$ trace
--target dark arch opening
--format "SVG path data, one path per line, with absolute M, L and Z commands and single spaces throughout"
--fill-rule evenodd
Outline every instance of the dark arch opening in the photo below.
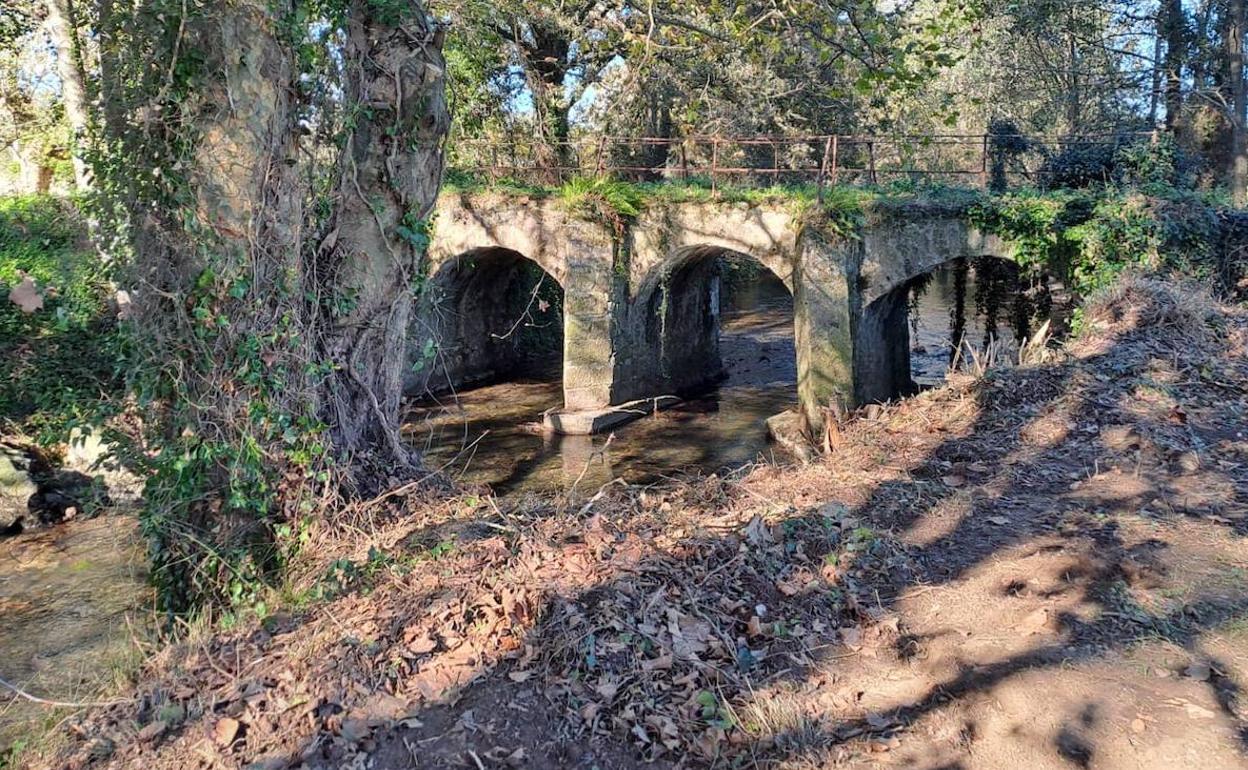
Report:
M 695 247 L 683 253 L 674 267 L 662 277 L 647 299 L 644 332 L 648 349 L 658 353 L 660 371 L 670 393 L 686 396 L 721 382 L 730 385 L 769 386 L 791 389 L 796 388 L 796 362 L 793 321 L 794 306 L 791 291 L 770 269 L 751 256 L 717 247 Z
M 431 373 L 431 382 L 441 386 L 429 389 L 435 390 L 531 379 L 560 380 L 563 356 L 564 298 L 561 284 L 534 261 L 517 252 L 498 247 L 469 251 L 447 265 L 432 279 L 430 287 L 432 314 L 437 330 L 417 353 L 416 366 L 427 365 L 442 371 Z
M 1054 286 L 1047 274 L 1027 275 L 1014 263 L 997 257 L 981 256 L 953 259 L 909 280 L 868 304 L 861 315 L 855 349 L 856 395 L 860 403 L 874 403 L 907 396 L 942 383 L 951 368 L 964 368 L 972 358 L 968 351 L 974 349 L 977 354 L 992 347 L 995 356 L 1017 356 L 1017 349 L 1047 319 L 1060 320 L 1054 302 Z

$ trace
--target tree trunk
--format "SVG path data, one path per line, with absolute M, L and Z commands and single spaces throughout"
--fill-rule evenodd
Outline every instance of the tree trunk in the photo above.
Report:
M 521 56 L 526 82 L 532 98 L 539 143 L 539 163 L 544 168 L 551 169 L 550 180 L 557 183 L 574 161 L 570 140 L 569 104 L 565 92 L 565 81 L 568 71 L 568 60 L 572 50 L 572 43 L 564 31 L 549 23 L 534 18 L 529 25 L 528 36 L 516 35 L 517 46 Z
M 1157 128 L 1157 121 L 1160 102 L 1160 93 L 1162 81 L 1162 73 L 1163 67 L 1161 53 L 1163 43 L 1160 24 L 1157 24 L 1153 40 L 1153 58 L 1151 72 L 1148 121 L 1148 125 L 1153 128 Z
M 398 441 L 398 422 L 410 316 L 428 242 L 427 229 L 441 180 L 444 138 L 450 122 L 445 99 L 445 65 L 442 54 L 443 32 L 426 14 L 422 3 L 413 3 L 396 18 L 368 0 L 355 0 L 351 9 L 344 59 L 347 68 L 346 105 L 358 115 L 343 151 L 336 190 L 336 212 L 313 267 L 321 298 L 323 356 L 339 366 L 329 378 L 322 408 L 337 453 L 359 465 L 378 446 L 388 449 L 388 462 L 414 466 L 416 460 Z
M 1230 0 L 1227 42 L 1228 72 L 1232 97 L 1232 155 L 1231 188 L 1235 206 L 1243 207 L 1248 201 L 1248 141 L 1245 126 L 1248 97 L 1245 84 L 1243 62 L 1244 58 L 1243 41 L 1245 21 L 1245 0 Z
M 1177 129 L 1181 116 L 1183 102 L 1182 89 L 1182 77 L 1186 55 L 1186 24 L 1181 0 L 1164 0 L 1163 5 L 1159 10 L 1159 23 L 1163 24 L 1166 51 L 1164 60 L 1165 78 L 1165 88 L 1164 101 L 1166 113 L 1165 124 L 1167 131 L 1173 132 Z
M 132 4 L 102 5 L 100 39 L 109 156 L 94 170 L 108 204 L 108 223 L 115 223 L 104 243 L 128 240 L 134 263 L 123 279 L 134 300 L 130 320 L 136 333 L 129 361 L 137 391 L 155 395 L 155 405 L 145 413 L 137 450 L 150 462 L 142 521 L 152 549 L 152 574 L 162 606 L 181 611 L 207 598 L 227 596 L 229 582 L 270 568 L 275 558 L 274 532 L 305 473 L 291 458 L 301 437 L 293 428 L 310 423 L 316 401 L 306 371 L 313 356 L 303 312 L 305 283 L 299 271 L 301 200 L 295 165 L 296 73 L 293 48 L 283 40 L 282 20 L 293 9 L 279 0 L 229 0 L 185 19 L 167 17 L 153 22 L 178 30 L 177 38 L 154 36 Z M 153 77 L 154 62 L 175 61 L 181 51 L 197 51 L 195 78 L 171 90 L 163 68 Z
M 77 27 L 72 0 L 47 0 L 47 28 L 56 52 L 58 74 L 61 82 L 62 98 L 66 118 L 73 135 L 72 157 L 76 187 L 80 190 L 87 190 L 90 185 L 87 165 L 80 150 L 86 134 L 88 118 L 85 78 Z
M 1069 65 L 1066 100 L 1066 120 L 1068 133 L 1072 135 L 1079 133 L 1081 127 L 1082 101 L 1080 90 L 1080 61 L 1077 40 L 1075 34 L 1074 8 L 1068 12 L 1067 48 L 1068 50 Z

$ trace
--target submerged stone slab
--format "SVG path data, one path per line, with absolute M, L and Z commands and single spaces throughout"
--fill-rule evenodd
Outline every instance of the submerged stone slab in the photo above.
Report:
M 548 412 L 544 415 L 543 424 L 546 430 L 565 435 L 590 435 L 604 432 L 612 428 L 668 408 L 680 402 L 676 396 L 659 396 L 659 397 L 637 400 L 621 405 L 592 410 L 556 410 Z

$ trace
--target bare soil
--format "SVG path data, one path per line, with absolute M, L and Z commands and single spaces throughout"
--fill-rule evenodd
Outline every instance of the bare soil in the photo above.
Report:
M 333 523 L 297 584 L 338 594 L 236 629 L 173 646 L 151 661 L 135 689 L 136 703 L 91 713 L 74 722 L 71 750 L 31 764 L 78 767 L 541 768 L 738 767 L 1071 768 L 1243 768 L 1248 760 L 1248 315 L 1169 285 L 1136 280 L 1087 310 L 1089 332 L 1046 363 L 966 377 L 848 425 L 834 454 L 802 468 L 757 467 L 738 476 L 643 488 L 610 483 L 591 497 L 507 501 L 466 495 L 449 501 L 395 495 Z

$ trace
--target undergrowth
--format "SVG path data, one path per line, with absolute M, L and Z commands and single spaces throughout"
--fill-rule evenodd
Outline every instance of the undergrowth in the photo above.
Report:
M 74 202 L 47 196 L 28 195 L 0 198 L 0 432 L 20 435 L 46 445 L 66 442 L 73 427 L 95 421 L 121 388 L 116 367 L 118 338 L 117 325 L 109 306 L 111 294 L 106 268 L 87 242 L 85 227 Z M 33 279 L 43 299 L 44 308 L 28 314 L 8 299 L 9 290 L 27 276 Z

